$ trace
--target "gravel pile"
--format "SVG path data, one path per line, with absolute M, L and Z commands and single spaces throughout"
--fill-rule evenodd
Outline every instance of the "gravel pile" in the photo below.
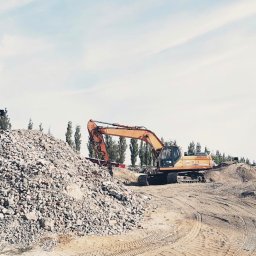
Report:
M 0 241 L 22 248 L 28 247 L 39 241 L 44 235 L 51 233 L 57 234 L 94 235 L 116 234 L 137 226 L 143 214 L 146 203 L 148 199 L 133 192 L 111 177 L 106 169 L 101 168 L 78 155 L 64 142 L 37 131 L 17 130 L 13 131 L 0 131 Z
M 229 166 L 225 167 L 223 167 L 219 170 L 217 169 L 208 171 L 205 176 L 207 180 L 215 182 L 227 183 L 234 182 L 241 183 L 251 181 L 256 181 L 256 167 L 251 166 L 247 164 L 241 163 L 237 163 L 239 164 L 233 164 Z

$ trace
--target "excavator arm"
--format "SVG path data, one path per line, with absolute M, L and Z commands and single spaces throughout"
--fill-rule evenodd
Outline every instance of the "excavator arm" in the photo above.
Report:
M 109 161 L 109 156 L 107 152 L 106 145 L 104 141 L 103 134 L 114 136 L 129 138 L 138 139 L 144 141 L 152 146 L 153 151 L 156 157 L 157 157 L 164 146 L 161 140 L 151 131 L 143 127 L 135 126 L 128 126 L 112 123 L 114 124 L 102 122 L 99 121 L 89 120 L 87 126 L 90 138 L 94 143 L 96 152 L 100 152 L 103 156 L 105 161 Z M 96 123 L 107 125 L 108 126 L 98 126 Z

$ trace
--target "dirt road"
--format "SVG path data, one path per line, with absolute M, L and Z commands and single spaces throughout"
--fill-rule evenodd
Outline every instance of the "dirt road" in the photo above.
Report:
M 134 230 L 122 235 L 117 236 L 99 237 L 88 237 L 72 240 L 55 249 L 54 252 L 42 252 L 37 251 L 37 255 L 74 256 L 132 256 L 139 255 L 143 256 L 196 255 L 194 256 L 203 255 L 236 255 L 243 256 L 256 255 L 256 202 L 255 198 L 240 198 L 227 193 L 223 194 L 219 188 L 220 184 L 212 183 L 204 184 L 197 183 L 193 184 L 176 184 L 160 186 L 138 187 L 133 187 L 134 190 L 151 196 L 151 207 L 147 212 L 140 229 Z

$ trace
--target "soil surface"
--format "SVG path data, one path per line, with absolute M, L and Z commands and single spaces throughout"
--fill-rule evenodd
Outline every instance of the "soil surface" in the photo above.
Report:
M 150 207 L 147 211 L 139 229 L 128 231 L 126 234 L 102 237 L 98 236 L 93 236 L 77 238 L 62 237 L 58 246 L 51 251 L 43 250 L 42 248 L 22 253 L 27 256 L 35 255 L 42 256 L 46 255 L 55 256 L 134 256 L 138 255 L 145 256 L 193 255 L 198 256 L 210 255 L 214 256 L 219 255 L 234 255 L 243 256 L 256 255 L 256 200 L 255 196 L 242 197 L 232 191 L 234 187 L 220 183 L 185 183 L 181 184 L 176 184 L 142 187 L 132 187 L 135 191 L 146 195 L 151 196 Z M 256 185 L 255 181 L 250 181 L 250 183 L 238 184 L 239 192 L 249 187 L 256 189 Z

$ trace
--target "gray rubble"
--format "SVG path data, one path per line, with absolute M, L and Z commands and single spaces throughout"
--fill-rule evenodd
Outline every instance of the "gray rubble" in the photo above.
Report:
M 112 178 L 107 171 L 90 162 L 77 154 L 64 142 L 37 131 L 25 130 L 17 130 L 13 131 L 0 131 L 0 241 L 23 248 L 30 247 L 46 234 L 52 233 L 57 234 L 94 235 L 116 234 L 137 226 L 142 217 L 147 199 L 140 195 L 134 193 L 128 188 Z

